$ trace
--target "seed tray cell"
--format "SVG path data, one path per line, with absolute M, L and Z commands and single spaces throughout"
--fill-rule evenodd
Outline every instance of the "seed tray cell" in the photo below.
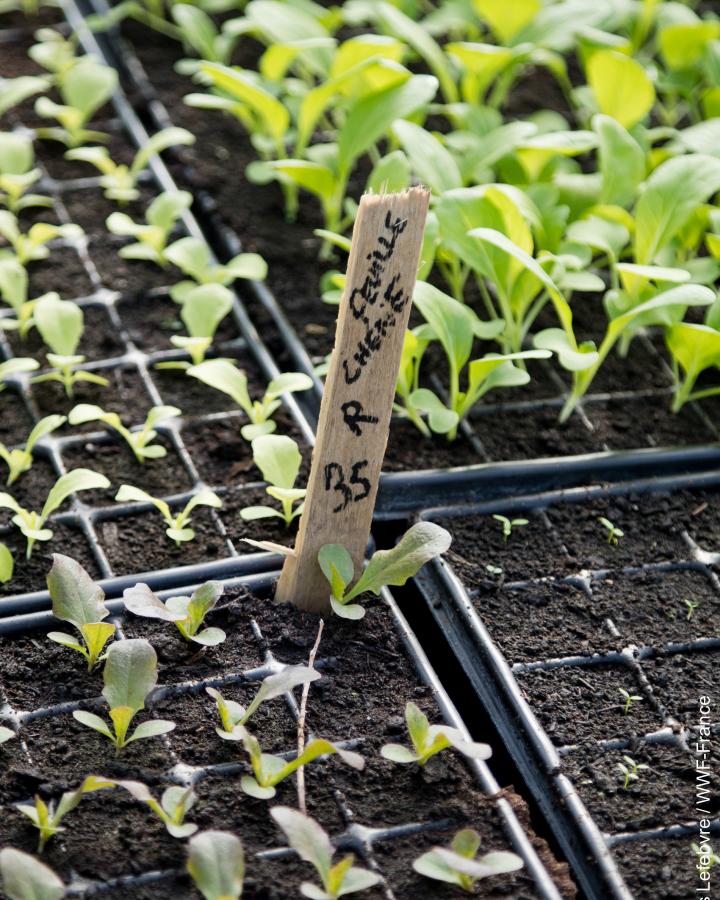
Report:
M 193 784 L 199 798 L 188 819 L 203 828 L 226 828 L 242 835 L 248 859 L 248 896 L 285 898 L 288 880 L 298 873 L 297 858 L 278 848 L 278 834 L 268 815 L 268 803 L 239 795 L 239 778 L 250 771 L 237 747 L 215 736 L 217 712 L 204 687 L 219 687 L 226 696 L 246 703 L 262 678 L 288 664 L 306 662 L 318 620 L 289 608 L 268 606 L 273 574 L 227 582 L 226 592 L 211 621 L 227 630 L 227 642 L 199 655 L 177 637 L 175 629 L 122 613 L 122 601 L 109 601 L 119 640 L 141 636 L 150 639 L 159 654 L 159 683 L 138 719 L 169 717 L 178 722 L 175 731 L 115 756 L 106 740 L 72 720 L 71 712 L 79 707 L 102 713 L 101 675 L 84 672 L 84 661 L 46 640 L 40 630 L 53 626 L 51 614 L 22 616 L 0 623 L 0 717 L 18 736 L 2 746 L 0 842 L 32 851 L 34 831 L 12 807 L 38 791 L 46 798 L 55 798 L 91 772 L 145 781 L 157 796 L 167 784 Z M 337 840 L 385 878 L 369 896 L 390 900 L 410 897 L 411 861 L 432 843 L 443 841 L 465 823 L 480 830 L 485 848 L 514 847 L 527 862 L 524 871 L 497 879 L 492 896 L 559 898 L 559 894 L 485 763 L 466 764 L 452 756 L 438 757 L 420 772 L 390 765 L 377 755 L 382 743 L 399 738 L 397 720 L 410 697 L 431 716 L 464 727 L 389 594 L 380 600 L 370 599 L 366 619 L 358 626 L 332 620 L 326 625 L 316 665 L 323 677 L 311 687 L 306 723 L 307 736 L 325 732 L 339 706 L 348 704 L 355 688 L 362 695 L 368 653 L 382 654 L 384 687 L 375 693 L 377 708 L 343 722 L 337 738 L 368 757 L 365 773 L 341 772 L 339 761 L 330 758 L 307 769 L 308 809 Z M 66 831 L 49 842 L 44 858 L 70 883 L 72 895 L 124 896 L 160 897 L 180 878 L 178 896 L 197 897 L 180 872 L 184 863 L 184 845 L 168 837 L 158 823 L 119 789 L 109 794 L 92 796 L 64 822 Z M 298 698 L 289 695 L 260 707 L 252 729 L 267 749 L 292 755 L 297 741 Z M 275 803 L 294 802 L 295 784 L 290 779 L 279 786 Z M 103 834 L 103 853 L 88 854 L 91 833 Z M 160 595 L 190 592 L 189 585 Z M 27 667 L 38 670 L 38 678 L 27 678 Z M 404 794 L 407 802 L 387 802 Z

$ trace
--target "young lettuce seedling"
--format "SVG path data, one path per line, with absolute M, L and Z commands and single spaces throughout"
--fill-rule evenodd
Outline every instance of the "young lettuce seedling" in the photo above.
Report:
M 105 147 L 79 147 L 66 152 L 65 157 L 70 160 L 84 161 L 95 166 L 101 173 L 100 184 L 104 191 L 104 196 L 122 206 L 140 196 L 137 186 L 141 174 L 152 157 L 173 146 L 180 145 L 192 145 L 195 141 L 195 137 L 185 129 L 176 127 L 168 127 L 153 135 L 143 147 L 136 154 L 130 166 L 114 163 Z
M 116 749 L 116 756 L 125 747 L 132 742 L 165 734 L 175 728 L 175 723 L 167 720 L 150 720 L 137 726 L 128 738 L 128 730 L 134 716 L 145 707 L 146 698 L 157 682 L 157 656 L 152 646 L 145 639 L 129 639 L 113 643 L 108 651 L 103 674 L 104 683 L 103 696 L 108 704 L 112 728 L 99 716 L 83 710 L 73 711 L 73 717 L 80 723 L 95 730 L 110 740 Z
M 318 555 L 318 562 L 331 587 L 331 605 L 334 612 L 341 617 L 358 620 L 364 616 L 365 610 L 358 604 L 351 604 L 351 600 L 365 592 L 380 594 L 383 587 L 390 585 L 403 586 L 409 578 L 414 576 L 425 563 L 447 551 L 451 543 L 451 536 L 444 528 L 429 522 L 420 522 L 410 528 L 395 547 L 389 550 L 379 550 L 374 553 L 357 582 L 351 589 L 347 590 L 354 576 L 354 566 L 348 551 L 341 544 L 329 544 L 322 547 Z
M 631 707 L 634 702 L 640 702 L 643 700 L 642 696 L 636 694 L 632 694 L 623 688 L 618 688 L 618 691 L 621 695 L 624 701 L 623 714 L 627 716 L 629 714 Z
M 20 229 L 17 218 L 13 213 L 7 210 L 0 210 L 0 237 L 4 238 L 11 246 L 18 262 L 24 266 L 29 262 L 43 260 L 49 256 L 49 250 L 47 245 L 50 241 L 60 238 L 73 240 L 83 235 L 83 230 L 78 226 L 73 224 L 55 225 L 47 223 L 36 223 L 31 226 L 27 233 L 23 233 Z
M 84 370 L 75 368 L 85 362 L 85 356 L 75 354 L 84 329 L 84 315 L 82 309 L 76 304 L 70 301 L 62 301 L 56 293 L 51 293 L 36 302 L 34 310 L 34 322 L 43 340 L 52 350 L 46 356 L 48 362 L 54 371 L 44 373 L 31 379 L 33 384 L 53 381 L 63 385 L 67 397 L 72 397 L 75 383 L 83 382 L 106 386 L 108 382 L 106 378 Z
M 240 515 L 243 520 L 248 521 L 272 517 L 281 518 L 288 527 L 293 520 L 301 515 L 305 503 L 293 508 L 295 503 L 304 499 L 308 490 L 294 487 L 303 460 L 298 447 L 294 440 L 286 436 L 267 434 L 255 438 L 252 443 L 253 458 L 268 485 L 265 489 L 269 496 L 281 502 L 283 511 L 267 506 L 253 506 L 242 508 Z
M 35 796 L 33 804 L 16 804 L 16 809 L 29 818 L 39 833 L 38 853 L 42 854 L 46 843 L 58 833 L 66 830 L 60 826 L 63 818 L 78 806 L 85 794 L 108 788 L 113 787 L 113 782 L 94 775 L 90 775 L 84 779 L 80 787 L 73 791 L 63 793 L 57 805 L 52 803 L 46 804 L 39 795 Z
M 697 380 L 704 371 L 720 369 L 720 311 L 717 315 L 717 327 L 712 327 L 709 322 L 705 325 L 682 322 L 670 326 L 665 333 L 665 341 L 671 354 L 674 379 L 674 396 L 671 410 L 677 414 L 688 401 L 695 401 L 720 394 L 720 385 L 694 390 Z M 711 309 L 720 308 L 716 302 Z
M 146 211 L 146 224 L 137 224 L 126 213 L 114 212 L 106 219 L 106 226 L 111 233 L 135 238 L 136 242 L 123 247 L 118 251 L 121 258 L 150 261 L 155 263 L 163 268 L 167 266 L 166 245 L 170 234 L 183 213 L 189 209 L 192 202 L 192 195 L 185 191 L 167 191 L 153 200 Z
M 173 286 L 170 292 L 172 299 L 182 305 L 189 291 L 198 285 L 213 284 L 228 286 L 237 279 L 264 280 L 267 274 L 267 263 L 260 255 L 252 253 L 239 254 L 224 265 L 213 262 L 209 248 L 205 242 L 191 237 L 185 237 L 174 242 L 166 251 L 166 258 L 192 280 L 184 280 Z
M 618 763 L 617 767 L 623 775 L 624 782 L 623 789 L 627 790 L 631 782 L 638 781 L 640 777 L 639 773 L 643 770 L 647 770 L 651 769 L 648 765 L 637 762 L 627 755 L 623 755 L 623 763 Z
M 181 839 L 197 833 L 198 825 L 184 822 L 185 817 L 197 800 L 197 796 L 191 787 L 172 786 L 165 789 L 159 802 L 153 795 L 146 785 L 141 782 L 121 780 L 117 780 L 110 783 L 128 791 L 134 799 L 147 805 L 163 823 L 167 831 L 172 837 Z
M 276 424 L 271 417 L 281 405 L 280 396 L 284 393 L 289 393 L 307 390 L 312 387 L 312 381 L 308 375 L 296 372 L 283 373 L 272 380 L 261 400 L 251 400 L 248 390 L 246 374 L 229 360 L 213 359 L 189 368 L 186 373 L 206 384 L 230 396 L 247 415 L 251 424 L 241 427 L 241 435 L 250 442 L 261 435 L 275 432 Z
M 216 727 L 217 734 L 225 740 L 242 741 L 244 734 L 244 727 L 257 709 L 262 703 L 286 694 L 298 686 L 311 683 L 322 676 L 315 669 L 302 665 L 288 666 L 281 671 L 267 676 L 262 682 L 249 706 L 246 708 L 235 701 L 227 700 L 216 688 L 206 687 L 206 693 L 215 700 L 222 727 Z
M 226 634 L 222 629 L 215 627 L 201 628 L 207 615 L 214 609 L 223 592 L 222 583 L 210 581 L 195 590 L 191 597 L 179 596 L 170 598 L 164 603 L 145 583 L 139 583 L 124 591 L 123 598 L 126 608 L 135 615 L 174 623 L 185 640 L 204 646 L 215 646 L 226 640 Z
M 10 212 L 16 215 L 25 209 L 33 207 L 52 207 L 51 197 L 26 193 L 41 177 L 41 169 L 34 167 L 34 152 L 32 140 L 25 135 L 14 133 L 0 133 L 0 204 L 4 205 Z
M 432 756 L 452 746 L 469 758 L 484 760 L 491 756 L 492 752 L 490 745 L 470 741 L 465 738 L 459 729 L 442 725 L 430 725 L 428 719 L 415 703 L 410 701 L 406 703 L 405 716 L 408 732 L 412 745 L 412 749 L 398 744 L 386 744 L 381 749 L 381 755 L 392 762 L 405 764 L 416 763 L 423 767 Z
M 289 844 L 303 860 L 313 865 L 321 881 L 322 889 L 309 882 L 303 882 L 300 886 L 300 893 L 311 900 L 334 900 L 355 892 L 368 889 L 379 883 L 381 879 L 376 873 L 353 865 L 355 858 L 353 854 L 349 854 L 333 865 L 332 860 L 335 851 L 328 835 L 316 820 L 295 809 L 277 806 L 271 809 L 271 816 L 284 834 Z
M 610 520 L 605 517 L 599 517 L 598 520 L 606 530 L 607 534 L 607 543 L 613 546 L 618 546 L 620 540 L 624 535 L 624 531 L 614 525 Z
M 694 601 L 690 599 L 685 598 L 683 601 L 687 609 L 687 614 L 686 619 L 690 621 L 695 611 L 700 605 L 700 600 Z
M 511 535 L 514 528 L 528 525 L 529 523 L 528 519 L 521 518 L 511 519 L 499 514 L 493 514 L 492 518 L 501 524 L 504 542 L 507 543 Z
M 713 867 L 720 864 L 720 854 L 716 853 L 709 845 L 700 846 L 694 842 L 691 845 L 691 849 L 696 858 L 696 864 L 699 873 L 707 873 L 711 871 Z
M 142 463 L 147 459 L 158 459 L 166 456 L 166 448 L 159 444 L 151 444 L 157 436 L 155 425 L 164 420 L 181 415 L 181 410 L 172 406 L 158 406 L 151 408 L 144 423 L 138 431 L 131 431 L 124 426 L 120 416 L 114 412 L 107 412 L 98 406 L 90 404 L 78 404 L 69 413 L 68 420 L 71 425 L 77 425 L 95 421 L 101 422 L 119 434 L 126 442 L 134 454 L 138 462 Z
M 244 852 L 241 840 L 229 832 L 219 831 L 204 831 L 192 837 L 189 842 L 188 849 L 187 871 L 204 900 L 239 900 L 242 894 L 245 871 Z
M 460 831 L 454 836 L 449 848 L 437 847 L 422 855 L 413 862 L 413 869 L 419 874 L 435 880 L 456 885 L 469 893 L 473 893 L 476 883 L 482 879 L 515 871 L 521 869 L 524 864 L 521 857 L 513 853 L 505 851 L 490 852 L 477 857 L 481 842 L 480 836 L 475 830 L 468 828 Z
M 17 480 L 19 476 L 31 469 L 33 461 L 33 451 L 36 444 L 39 440 L 54 431 L 65 423 L 67 417 L 58 415 L 50 415 L 40 420 L 31 431 L 24 447 L 11 449 L 7 448 L 5 444 L 0 442 L 0 458 L 7 464 L 9 472 L 6 484 L 11 485 Z
M 281 757 L 263 752 L 257 739 L 242 726 L 236 726 L 236 730 L 242 728 L 241 737 L 245 751 L 250 760 L 254 776 L 245 775 L 241 779 L 241 789 L 250 796 L 260 799 L 269 799 L 276 795 L 275 786 L 301 767 L 322 756 L 337 754 L 341 761 L 355 769 L 360 770 L 364 767 L 364 759 L 359 754 L 345 750 L 326 740 L 318 738 L 310 740 L 301 754 L 288 762 Z
M 127 484 L 122 484 L 114 499 L 119 502 L 130 502 L 134 501 L 150 503 L 160 512 L 167 526 L 165 534 L 179 546 L 183 542 L 194 540 L 195 532 L 189 525 L 189 516 L 197 506 L 206 506 L 218 509 L 222 507 L 222 500 L 213 492 L 206 489 L 200 491 L 190 499 L 182 510 L 174 516 L 168 503 L 152 496 L 143 490 Z
M 0 508 L 6 508 L 16 513 L 11 520 L 27 538 L 27 547 L 26 558 L 30 559 L 35 542 L 52 540 L 53 531 L 44 527 L 49 516 L 73 493 L 83 490 L 108 488 L 111 484 L 105 476 L 84 468 L 78 468 L 60 477 L 50 491 L 41 512 L 29 511 L 20 506 L 12 496 L 4 492 L 0 493 Z
M 14 357 L 0 364 L 0 393 L 5 390 L 7 383 L 14 376 L 19 374 L 37 370 L 39 366 L 36 360 L 28 358 L 20 358 Z
M 15 318 L 3 317 L 0 321 L 0 327 L 4 330 L 17 330 L 21 340 L 25 340 L 30 330 L 35 324 L 33 317 L 34 308 L 38 302 L 47 298 L 57 297 L 56 293 L 50 292 L 31 300 L 27 297 L 29 284 L 27 270 L 14 256 L 0 258 L 0 297 L 15 310 Z
M 70 558 L 60 554 L 53 554 L 53 564 L 47 578 L 47 583 L 52 602 L 52 610 L 55 617 L 73 625 L 80 634 L 81 640 L 61 632 L 49 632 L 48 639 L 78 652 L 87 660 L 89 673 L 106 657 L 101 655 L 107 643 L 115 635 L 115 625 L 103 621 L 110 614 L 104 603 L 105 594 L 101 587 L 95 584 L 82 566 Z
M 173 335 L 169 339 L 176 348 L 187 351 L 194 366 L 200 365 L 205 359 L 205 355 L 212 344 L 215 333 L 219 325 L 232 309 L 235 296 L 229 289 L 219 284 L 206 284 L 190 287 L 183 295 L 180 317 L 187 329 L 189 336 Z M 158 362 L 155 368 L 170 370 L 186 370 L 190 368 L 190 362 Z
M 5 847 L 0 852 L 0 876 L 2 880 L 2 890 L 9 900 L 62 900 L 66 895 L 65 885 L 52 869 L 30 855 L 11 847 Z

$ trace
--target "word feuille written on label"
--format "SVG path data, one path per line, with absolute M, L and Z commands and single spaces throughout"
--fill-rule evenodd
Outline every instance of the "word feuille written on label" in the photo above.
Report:
M 385 217 L 383 233 L 379 235 L 375 249 L 366 256 L 368 266 L 362 284 L 353 288 L 348 299 L 348 309 L 354 320 L 363 324 L 363 333 L 350 357 L 342 359 L 341 368 L 344 383 L 349 386 L 358 385 L 367 371 L 368 365 L 381 348 L 385 339 L 398 323 L 398 319 L 410 298 L 403 289 L 397 289 L 400 273 L 389 275 L 389 269 L 399 238 L 407 227 L 408 219 L 394 217 L 389 210 Z M 339 462 L 327 462 L 324 471 L 326 491 L 335 490 L 342 498 L 332 511 L 337 514 L 347 508 L 350 503 L 358 502 L 368 497 L 371 491 L 371 483 L 362 473 L 369 463 L 365 458 L 352 463 L 348 473 Z M 358 399 L 350 399 L 340 404 L 343 422 L 354 437 L 362 438 L 365 427 L 377 425 L 380 418 L 365 409 Z

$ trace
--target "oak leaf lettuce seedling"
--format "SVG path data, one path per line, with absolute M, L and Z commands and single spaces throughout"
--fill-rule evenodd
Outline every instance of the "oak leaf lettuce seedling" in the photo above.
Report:
M 469 741 L 459 729 L 443 725 L 430 725 L 427 717 L 412 701 L 406 703 L 405 716 L 408 732 L 412 745 L 412 749 L 400 744 L 386 744 L 381 749 L 381 755 L 392 762 L 405 764 L 416 763 L 423 767 L 432 756 L 450 747 L 454 747 L 469 758 L 484 760 L 491 756 L 492 752 L 490 745 Z
M 431 522 L 420 522 L 410 528 L 393 549 L 375 551 L 353 588 L 347 589 L 354 576 L 354 565 L 346 548 L 339 544 L 328 544 L 323 546 L 318 555 L 318 562 L 331 588 L 331 605 L 334 613 L 344 618 L 361 619 L 366 611 L 358 604 L 353 604 L 349 601 L 368 591 L 378 595 L 384 586 L 393 585 L 402 586 L 427 562 L 445 552 L 451 544 L 451 536 L 445 529 Z
M 214 609 L 224 590 L 220 582 L 210 581 L 195 590 L 191 597 L 181 596 L 171 597 L 164 603 L 145 583 L 139 583 L 124 591 L 123 598 L 126 608 L 136 615 L 174 623 L 184 640 L 205 646 L 215 646 L 225 641 L 226 635 L 222 629 L 214 627 L 201 628 L 207 615 Z
M 4 362 L 0 363 L 0 393 L 4 390 L 9 380 L 15 375 L 37 370 L 39 366 L 36 360 L 29 358 L 22 358 L 14 357 Z
M 281 518 L 287 526 L 303 512 L 304 502 L 293 509 L 294 505 L 305 498 L 307 490 L 303 488 L 295 488 L 295 482 L 298 476 L 302 459 L 297 443 L 290 437 L 271 434 L 266 434 L 255 438 L 252 443 L 253 458 L 268 485 L 265 490 L 269 496 L 279 501 L 282 505 L 282 511 L 268 506 L 251 506 L 243 508 L 240 513 L 242 519 L 248 521 L 273 517 Z
M 190 355 L 193 365 L 199 365 L 205 360 L 205 356 L 212 343 L 217 328 L 233 307 L 234 295 L 229 289 L 219 284 L 204 284 L 191 287 L 182 294 L 182 305 L 180 316 L 188 332 L 188 336 L 180 335 L 173 335 L 169 338 L 173 346 L 185 351 Z M 183 362 L 157 362 L 156 369 L 189 369 L 191 364 Z
M 66 416 L 56 415 L 50 415 L 40 420 L 31 431 L 24 446 L 10 449 L 0 442 L 0 456 L 7 465 L 9 470 L 7 485 L 13 484 L 20 475 L 30 470 L 33 462 L 33 451 L 37 442 L 63 425 L 66 420 Z
M 110 614 L 104 603 L 105 594 L 101 587 L 95 584 L 83 567 L 71 558 L 61 554 L 53 554 L 53 564 L 47 578 L 47 583 L 52 602 L 52 611 L 54 616 L 73 625 L 80 634 L 81 640 L 61 632 L 49 632 L 48 639 L 78 652 L 86 659 L 90 673 L 103 658 L 101 654 L 105 646 L 115 633 L 115 625 L 103 621 Z
M 239 900 L 242 894 L 245 871 L 244 851 L 240 839 L 228 832 L 211 830 L 198 833 L 190 839 L 188 847 L 188 858 L 186 867 L 195 885 L 205 900 Z
M 135 501 L 148 503 L 155 507 L 161 514 L 167 526 L 165 534 L 179 546 L 183 542 L 194 540 L 195 532 L 189 525 L 189 518 L 193 510 L 200 505 L 218 509 L 222 506 L 222 500 L 212 491 L 205 489 L 200 491 L 192 497 L 178 514 L 174 516 L 168 503 L 138 488 L 127 484 L 122 484 L 115 497 L 115 501 L 122 502 Z
M 170 294 L 175 302 L 182 304 L 189 291 L 199 284 L 218 284 L 227 286 L 237 279 L 264 280 L 267 274 L 267 263 L 260 255 L 253 253 L 240 253 L 223 266 L 213 261 L 209 248 L 205 242 L 196 238 L 184 237 L 174 242 L 166 251 L 165 255 L 167 260 L 178 268 L 192 280 L 181 281 L 172 287 Z
M 33 224 L 26 233 L 21 232 L 16 215 L 7 210 L 0 210 L 0 235 L 10 244 L 19 263 L 24 266 L 29 262 L 43 260 L 49 256 L 49 250 L 47 244 L 51 241 L 59 238 L 74 240 L 81 236 L 83 232 L 79 226 L 72 224 L 55 225 L 41 222 Z
M 0 138 L 0 202 L 12 213 L 17 214 L 24 209 L 32 207 L 52 207 L 52 200 L 48 196 L 26 193 L 41 177 L 41 170 L 34 166 L 34 151 L 32 141 L 27 135 L 12 133 L 1 133 Z
M 30 855 L 11 847 L 5 847 L 0 852 L 0 875 L 2 879 L 2 890 L 9 900 L 61 900 L 66 894 L 65 886 L 53 870 Z
M 191 787 L 171 786 L 164 790 L 159 801 L 152 794 L 148 787 L 142 782 L 123 780 L 117 780 L 110 783 L 124 789 L 135 799 L 147 805 L 163 823 L 167 831 L 172 837 L 181 839 L 197 833 L 198 826 L 184 821 L 186 815 L 196 802 L 197 796 Z
M 335 851 L 328 835 L 316 820 L 295 809 L 277 806 L 271 809 L 271 816 L 285 835 L 289 844 L 303 860 L 313 865 L 321 881 L 322 888 L 308 882 L 303 882 L 300 886 L 300 893 L 311 900 L 335 900 L 346 895 L 372 887 L 381 881 L 380 876 L 372 871 L 353 865 L 355 858 L 353 854 L 349 854 L 333 865 L 332 860 Z
M 171 232 L 182 215 L 189 209 L 192 202 L 192 195 L 185 191 L 167 191 L 154 199 L 147 209 L 145 225 L 136 223 L 126 213 L 114 212 L 106 219 L 106 226 L 111 233 L 135 238 L 136 242 L 123 247 L 118 251 L 121 258 L 150 261 L 155 263 L 163 268 L 167 266 L 166 245 Z
M 473 893 L 476 882 L 482 879 L 519 870 L 524 864 L 521 857 L 513 853 L 505 851 L 493 851 L 477 857 L 481 842 L 480 835 L 471 828 L 460 830 L 454 837 L 449 848 L 435 847 L 422 855 L 413 862 L 413 869 L 420 874 L 431 879 L 456 885 L 469 893 Z
M 142 427 L 138 430 L 132 431 L 124 426 L 118 413 L 104 411 L 100 406 L 89 404 L 78 404 L 69 413 L 68 420 L 71 425 L 77 425 L 95 421 L 101 422 L 118 433 L 126 442 L 134 454 L 136 459 L 141 463 L 146 459 L 158 459 L 166 456 L 166 448 L 159 444 L 151 444 L 157 436 L 155 425 L 164 420 L 181 415 L 181 410 L 172 406 L 156 406 L 151 408 Z
M 103 697 L 107 701 L 112 728 L 98 715 L 82 710 L 73 711 L 73 716 L 78 722 L 98 732 L 111 741 L 118 753 L 131 742 L 165 734 L 175 728 L 175 723 L 167 720 L 154 719 L 144 722 L 137 726 L 128 738 L 128 730 L 134 716 L 145 707 L 146 698 L 157 682 L 157 656 L 152 646 L 145 639 L 129 639 L 113 643 L 108 650 L 103 675 L 104 682 Z

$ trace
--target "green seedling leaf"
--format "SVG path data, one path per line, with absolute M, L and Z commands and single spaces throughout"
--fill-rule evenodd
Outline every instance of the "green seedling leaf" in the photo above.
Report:
M 239 838 L 229 832 L 219 831 L 205 831 L 195 835 L 189 840 L 188 851 L 187 870 L 197 888 L 206 900 L 239 900 L 242 894 L 245 869 L 243 846 Z
M 476 858 L 480 845 L 480 835 L 472 829 L 464 829 L 456 834 L 450 848 L 436 847 L 421 856 L 413 862 L 413 869 L 421 875 L 439 881 L 456 885 L 469 892 L 473 892 L 475 884 L 479 880 L 497 875 L 509 873 L 522 868 L 524 864 L 522 858 L 513 853 L 505 851 L 494 851 Z
M 14 559 L 10 550 L 4 543 L 0 542 L 0 583 L 4 584 L 8 582 L 12 579 L 14 571 Z
M 60 878 L 47 866 L 28 854 L 11 847 L 5 847 L 0 852 L 0 871 L 3 893 L 11 900 L 61 900 L 66 894 L 65 887 Z
M 587 65 L 588 82 L 595 96 L 600 112 L 610 116 L 626 128 L 631 128 L 644 119 L 653 106 L 655 99 L 655 91 L 652 81 L 641 64 L 631 57 L 610 49 L 602 49 L 593 53 Z
M 483 760 L 491 757 L 492 751 L 489 745 L 473 742 L 467 739 L 459 729 L 448 726 L 430 725 L 427 718 L 417 705 L 410 701 L 406 704 L 405 715 L 408 732 L 413 749 L 397 744 L 384 745 L 381 749 L 381 755 L 390 761 L 402 764 L 415 763 L 424 766 L 430 758 L 445 749 L 453 747 L 469 758 Z

